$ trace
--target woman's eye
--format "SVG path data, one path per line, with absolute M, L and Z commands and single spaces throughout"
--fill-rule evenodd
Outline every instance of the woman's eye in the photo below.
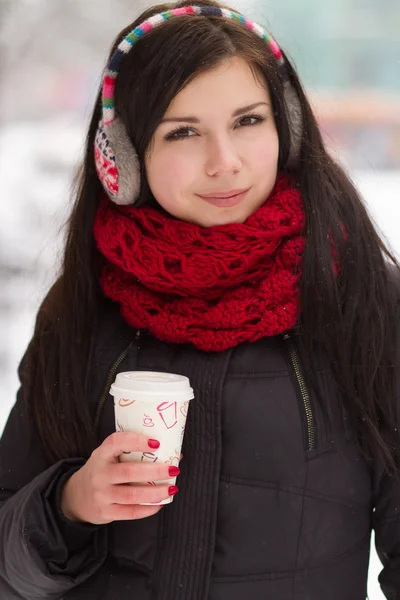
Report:
M 238 122 L 238 124 L 246 126 L 253 126 L 265 120 L 265 117 L 261 115 L 246 115 L 241 118 Z
M 167 134 L 165 137 L 166 140 L 171 140 L 184 139 L 189 137 L 193 136 L 188 134 L 192 133 L 195 135 L 192 129 L 191 129 L 187 127 L 180 127 Z

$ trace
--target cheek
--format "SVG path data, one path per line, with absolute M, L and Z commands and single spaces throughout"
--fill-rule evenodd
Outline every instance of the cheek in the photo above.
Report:
M 249 150 L 248 157 L 251 162 L 252 168 L 258 172 L 263 172 L 268 175 L 268 170 L 276 168 L 277 166 L 279 154 L 279 146 L 278 135 L 262 139 L 261 139 L 254 143 Z
M 157 199 L 157 193 L 165 195 L 167 191 L 172 192 L 187 189 L 195 179 L 197 168 L 195 160 L 189 158 L 187 154 L 180 151 L 172 151 L 161 152 L 151 160 L 147 168 L 147 175 L 150 187 Z

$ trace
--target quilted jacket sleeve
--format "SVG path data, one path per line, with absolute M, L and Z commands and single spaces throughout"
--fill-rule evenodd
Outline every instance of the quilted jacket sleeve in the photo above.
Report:
M 379 576 L 379 581 L 383 592 L 388 600 L 400 600 L 400 481 L 396 481 L 394 478 L 384 475 L 380 477 L 376 483 L 377 487 L 377 498 L 373 515 L 373 527 L 375 531 L 375 542 L 377 553 L 384 567 Z
M 384 567 L 379 576 L 379 581 L 382 590 L 388 600 L 400 600 L 400 427 L 397 426 L 399 439 L 397 450 L 399 468 L 396 476 L 391 476 L 381 473 L 374 475 L 373 484 L 374 509 L 373 516 L 373 528 L 375 532 L 375 544 L 378 555 Z M 396 392 L 397 414 L 400 415 L 400 301 L 398 300 L 396 323 L 397 337 L 397 354 L 395 359 L 396 381 Z M 396 288 L 399 289 L 399 285 L 396 279 Z M 395 294 L 399 299 L 399 291 Z
M 22 384 L 0 441 L 0 597 L 9 600 L 53 600 L 61 598 L 70 590 L 92 576 L 105 561 L 107 552 L 107 527 L 73 523 L 63 516 L 59 507 L 60 493 L 64 481 L 84 463 L 84 459 L 67 459 L 51 465 L 46 462 L 39 438 L 26 410 L 23 385 Z

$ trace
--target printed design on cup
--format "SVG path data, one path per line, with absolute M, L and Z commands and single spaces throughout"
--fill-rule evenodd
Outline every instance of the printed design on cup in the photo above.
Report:
M 144 413 L 143 420 L 143 426 L 146 427 L 154 427 L 155 425 L 153 419 L 149 416 L 145 414 Z
M 119 406 L 123 407 L 127 407 L 133 404 L 137 400 L 135 400 L 120 398 L 119 401 Z
M 185 401 L 181 407 L 180 410 L 181 413 L 186 419 L 188 411 L 189 401 Z
M 158 413 L 167 429 L 172 429 L 177 423 L 177 402 L 163 402 L 157 406 Z
M 180 433 L 181 440 L 181 444 L 182 442 L 184 437 L 185 427 L 183 424 L 181 427 L 181 435 Z
M 157 462 L 158 458 L 154 453 L 150 452 L 145 452 L 142 454 L 141 461 L 142 462 L 153 462 L 153 463 Z
M 177 449 L 175 449 L 175 456 L 170 456 L 169 458 L 165 463 L 165 464 L 173 466 L 179 466 L 180 458 L 180 451 Z
M 117 430 L 121 432 L 124 432 L 124 428 L 123 427 L 119 422 L 117 419 L 116 423 L 117 421 Z M 131 452 L 129 451 L 124 451 L 121 453 L 126 454 L 131 454 Z

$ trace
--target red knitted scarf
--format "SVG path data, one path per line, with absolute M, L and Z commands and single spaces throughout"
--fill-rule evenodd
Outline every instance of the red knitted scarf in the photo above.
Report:
M 223 225 L 206 228 L 167 216 L 155 208 L 118 206 L 105 198 L 100 205 L 94 222 L 94 236 L 99 249 L 106 260 L 101 275 L 101 285 L 105 295 L 121 304 L 121 314 L 132 327 L 148 329 L 155 337 L 169 342 L 191 343 L 203 351 L 222 351 L 240 343 L 278 334 L 296 325 L 298 314 L 299 284 L 305 239 L 301 234 L 306 220 L 300 193 L 284 176 L 280 174 L 273 191 L 263 205 L 242 224 Z

